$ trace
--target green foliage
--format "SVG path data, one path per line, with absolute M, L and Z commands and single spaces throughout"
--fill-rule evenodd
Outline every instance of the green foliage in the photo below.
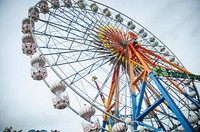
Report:
M 153 70 L 153 74 L 157 76 L 166 76 L 174 78 L 182 78 L 187 79 L 196 80 L 200 81 L 200 75 L 188 74 L 187 74 L 183 72 L 172 71 L 172 70 L 162 68 L 157 66 L 157 68 L 156 66 Z
M 14 128 L 10 127 L 9 128 L 7 127 L 6 127 L 3 132 L 22 132 L 22 130 L 16 131 L 18 130 L 11 130 Z

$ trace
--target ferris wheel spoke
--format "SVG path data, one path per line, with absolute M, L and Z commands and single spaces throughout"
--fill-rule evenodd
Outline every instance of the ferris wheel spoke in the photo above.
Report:
M 64 54 L 62 55 L 69 53 L 74 53 L 78 52 L 77 53 L 84 52 L 88 52 L 91 53 L 89 52 L 94 53 L 92 52 L 96 53 L 97 51 L 97 49 L 95 48 L 85 49 L 81 50 L 77 49 L 70 49 L 70 50 L 66 48 L 67 49 L 61 48 L 60 47 L 60 52 L 55 52 L 57 51 L 49 53 L 45 53 L 44 55 L 51 55 L 60 54 Z M 43 48 L 54 49 L 59 49 L 57 48 L 43 47 L 41 47 L 39 48 Z
M 58 45 L 60 45 L 63 44 L 61 45 L 66 47 L 66 49 L 70 50 L 70 49 L 75 46 L 71 46 L 74 45 L 80 45 L 84 46 L 83 45 L 87 46 L 93 42 L 93 40 L 88 40 L 88 39 L 86 40 L 82 39 L 68 38 L 70 39 L 66 42 L 65 43 L 66 37 L 61 36 L 57 36 L 50 34 L 44 34 L 47 36 L 53 39 L 51 41 L 53 41 L 53 40 L 58 38 L 64 41 L 62 42 L 59 41 L 55 44 L 55 41 L 54 44 L 50 44 L 50 41 L 48 42 L 44 44 L 48 46 L 46 46 L 40 47 L 42 48 L 46 48 L 53 49 L 52 45 L 54 45 L 59 46 L 59 47 L 56 48 L 61 49 L 63 48 L 58 48 L 60 47 L 62 47 Z M 95 45 L 90 45 L 90 47 L 94 47 L 97 48 L 95 49 L 100 48 Z M 37 35 L 44 35 L 41 33 L 34 33 Z M 68 43 L 71 42 L 71 44 Z M 74 44 L 75 43 L 77 44 Z
M 85 67 L 82 69 L 78 71 L 77 71 L 74 69 L 76 72 L 73 74 L 63 79 L 64 80 L 71 78 L 73 78 L 73 79 L 70 84 L 72 84 L 78 81 L 89 74 L 98 69 L 99 67 L 104 65 L 108 63 L 108 61 L 106 61 L 102 60 L 104 61 L 100 60 L 98 61 L 96 61 L 96 63 L 90 65 L 86 67 Z M 93 66 L 97 65 L 96 66 L 96 67 Z M 80 76 L 79 77 L 79 78 L 76 77 Z
M 66 14 L 64 10 L 62 13 L 62 14 L 68 18 L 72 17 L 76 18 L 76 22 L 75 23 L 84 29 L 88 29 L 85 31 L 89 31 L 90 33 L 90 29 L 91 30 L 93 29 L 89 27 L 93 26 L 94 29 L 94 24 L 95 26 L 97 21 L 98 23 L 98 20 L 96 20 L 96 22 L 91 20 L 93 19 L 89 17 L 89 18 L 84 15 L 86 14 L 83 14 L 79 11 L 75 9 L 75 10 L 70 11 L 72 12 L 66 12 Z M 78 24 L 81 23 L 83 22 L 89 26 L 85 27 L 84 28 L 83 24 Z M 81 13 L 83 17 L 84 16 L 83 18 L 80 17 Z M 89 21 L 85 21 L 85 18 L 89 19 L 87 20 Z M 81 22 L 78 21 L 79 19 L 80 21 Z M 67 16 L 70 15 L 72 16 Z
M 95 102 L 99 96 L 101 92 L 102 93 L 104 89 L 105 88 L 107 83 L 108 83 L 109 79 L 111 76 L 113 72 L 115 66 L 113 64 L 112 67 L 105 78 L 104 82 L 102 84 L 101 88 L 98 92 L 94 99 L 92 100 Z
M 78 12 L 83 16 L 84 16 L 85 19 L 82 19 L 85 20 L 86 19 L 87 21 L 88 22 L 95 23 L 96 26 L 96 24 L 99 25 L 97 24 L 103 25 L 101 24 L 106 24 L 105 21 L 101 20 L 104 18 L 103 15 L 97 12 L 94 14 L 93 13 L 86 10 L 86 13 L 80 12 L 76 9 L 72 11 L 75 13 L 75 11 Z M 95 17 L 97 19 L 92 19 Z M 85 22 L 87 22 L 85 21 L 83 21 Z M 100 16 L 102 17 L 99 17 Z
M 70 61 L 66 63 L 67 62 L 62 62 L 61 60 L 58 64 L 58 62 L 60 55 L 58 55 L 57 59 L 58 60 L 53 63 L 52 62 L 52 66 L 59 66 L 63 65 L 76 63 L 79 62 L 87 62 L 91 60 L 91 59 L 95 60 L 96 59 L 103 59 L 106 57 L 102 56 L 97 57 L 93 58 L 89 58 L 80 60 Z M 64 58 L 68 58 L 70 57 L 66 57 Z M 63 61 L 64 61 L 64 60 L 63 59 Z M 48 67 L 48 66 L 47 65 L 47 67 Z
M 103 22 L 104 17 L 99 17 L 102 19 L 98 19 L 94 21 L 92 21 L 91 17 L 89 17 L 86 15 L 91 13 L 88 13 L 88 12 L 84 14 L 81 12 L 79 12 L 76 8 L 74 12 L 73 10 L 74 13 L 75 11 L 78 12 L 84 16 L 84 18 L 88 18 L 86 19 L 91 22 L 96 24 L 96 25 L 100 27 L 100 25 L 109 25 L 111 21 L 113 19 L 110 19 L 110 21 L 106 21 L 108 22 L 104 21 Z M 104 16 L 102 14 L 98 13 L 96 13 L 98 17 L 100 14 L 100 16 Z M 82 22 L 86 22 L 83 18 L 82 21 Z M 76 14 L 76 16 L 79 16 L 79 14 Z M 116 20 L 114 25 L 117 23 Z M 91 24 L 86 23 L 86 24 L 90 25 Z M 99 25 L 97 23 L 98 21 Z M 97 18 L 96 16 L 95 18 Z M 106 20 L 107 20 L 107 19 L 106 18 Z
M 63 61 L 61 58 L 60 60 L 59 62 L 61 63 L 55 63 L 52 65 L 59 65 L 70 64 L 78 62 L 89 61 L 99 59 L 105 59 L 106 56 L 104 54 L 104 56 L 96 54 L 96 52 L 92 50 L 90 51 L 88 51 L 85 53 L 86 50 L 76 51 L 77 50 L 73 50 L 75 51 L 69 50 L 69 52 L 63 52 L 65 53 L 60 52 L 58 53 L 44 54 L 45 55 L 51 55 L 55 54 L 57 56 L 61 56 L 59 55 L 63 56 L 62 58 L 67 58 L 69 59 L 69 57 L 71 61 L 67 61 L 67 63 L 63 62 Z M 77 55 L 73 54 L 73 56 L 72 57 L 68 56 L 71 55 L 68 53 L 77 53 L 75 54 Z M 93 54 L 94 55 L 89 57 L 89 53 L 91 55 L 92 52 Z M 84 54 L 86 55 L 83 55 Z M 65 62 L 65 59 L 64 60 Z
M 79 29 L 71 24 L 70 24 L 71 26 L 70 28 L 69 25 L 69 23 L 66 23 L 66 25 L 68 25 L 69 26 L 59 25 L 61 24 L 52 23 L 48 22 L 51 26 L 61 30 L 61 31 L 65 31 L 69 30 L 70 32 L 68 34 L 71 32 L 72 34 L 76 36 L 78 37 L 82 37 L 81 36 L 77 36 L 77 34 L 78 33 L 75 33 L 73 34 L 73 30 L 74 31 L 78 32 L 77 31 L 80 33 L 87 34 L 87 33 Z M 83 29 L 87 29 L 87 31 L 89 31 L 92 29 L 89 30 L 88 27 L 84 27 L 84 26 L 78 23 L 75 24 L 77 25 L 83 28 Z M 56 18 L 58 18 L 56 19 L 62 22 L 64 21 L 64 22 L 66 21 L 62 20 L 63 16 L 62 18 L 59 14 L 58 17 L 54 17 Z M 66 19 L 71 22 L 71 20 L 66 18 L 64 19 Z M 93 36 L 93 32 L 92 35 L 91 32 L 89 33 Z
M 61 32 L 67 32 L 68 29 L 70 34 L 71 32 L 71 37 L 72 35 L 75 36 L 80 39 L 85 37 L 81 36 L 78 36 L 77 32 L 84 34 L 85 34 L 85 32 L 76 28 L 77 27 L 70 26 L 72 27 L 68 27 L 66 26 L 65 28 L 65 26 L 53 23 L 49 23 L 49 25 L 48 23 L 49 27 L 52 27 L 50 28 L 56 30 L 53 32 L 54 31 L 50 31 L 49 35 L 53 35 L 54 34 L 51 34 L 55 32 L 56 34 L 60 33 L 61 35 L 62 36 L 64 37 L 60 37 L 64 39 L 68 38 L 68 36 L 61 34 Z M 43 32 L 40 32 L 40 35 L 44 33 Z M 95 35 L 92 34 L 87 34 L 93 36 Z M 45 33 L 48 34 L 47 31 Z M 54 36 L 58 36 L 58 37 L 60 36 L 56 35 Z

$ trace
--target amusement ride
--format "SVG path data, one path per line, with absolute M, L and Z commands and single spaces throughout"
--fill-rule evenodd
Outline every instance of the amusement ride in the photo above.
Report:
M 27 16 L 22 20 L 22 31 L 23 35 L 22 42 L 22 52 L 31 58 L 31 77 L 37 81 L 43 81 L 52 93 L 53 108 L 61 110 L 66 108 L 70 109 L 83 119 L 82 125 L 84 132 L 117 132 L 170 131 L 183 131 L 190 132 L 200 130 L 200 98 L 197 86 L 200 80 L 200 76 L 193 74 L 187 70 L 169 48 L 154 35 L 144 27 L 131 18 L 116 10 L 101 3 L 91 0 L 41 0 L 33 6 L 29 8 Z

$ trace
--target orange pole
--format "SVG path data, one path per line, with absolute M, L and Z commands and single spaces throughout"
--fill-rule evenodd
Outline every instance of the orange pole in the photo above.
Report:
M 130 61 L 135 65 L 137 65 L 142 68 L 143 68 L 143 66 L 137 62 L 133 60 Z
M 132 86 L 133 85 L 135 85 L 142 77 L 144 73 L 144 71 L 142 71 L 133 82 Z
M 177 83 L 178 86 L 184 82 L 186 80 L 184 79 L 180 81 L 178 85 Z
M 151 72 L 150 67 L 148 65 L 141 56 L 138 52 L 133 46 L 131 42 L 128 42 L 129 45 L 135 54 L 136 56 L 142 64 L 146 72 L 147 71 L 149 74 Z
M 107 103 L 106 110 L 109 108 L 114 94 L 115 86 L 115 78 L 117 70 L 117 67 L 115 67 L 114 72 L 112 78 L 111 87 L 110 85 L 110 90 Z
M 165 77 L 169 80 L 167 81 L 170 81 L 171 84 L 175 86 L 175 88 L 177 88 L 180 93 L 184 94 L 184 90 L 179 87 L 178 84 L 177 84 L 169 78 L 167 77 Z
M 133 94 L 134 93 L 136 93 L 136 91 L 135 87 L 133 83 L 134 83 L 134 74 L 133 63 L 131 63 L 132 55 L 132 53 L 129 47 L 128 48 L 128 53 L 129 67 L 129 72 L 130 80 Z
M 148 53 L 156 57 L 161 60 L 174 67 L 187 74 L 192 74 L 190 72 L 186 70 L 181 67 L 176 65 L 173 63 L 158 55 L 147 49 L 140 46 L 140 49 L 144 50 L 143 51 Z
M 106 111 L 108 112 L 112 110 L 111 109 L 115 106 L 115 102 L 111 105 L 110 106 Z
M 115 105 L 118 112 L 119 108 L 119 67 L 118 70 L 116 74 L 115 80 L 116 92 L 116 100 Z
M 151 61 L 145 54 L 139 51 L 138 52 L 142 55 L 140 56 L 144 56 L 142 57 L 148 61 L 146 62 L 150 62 L 148 63 L 154 67 L 157 65 Z

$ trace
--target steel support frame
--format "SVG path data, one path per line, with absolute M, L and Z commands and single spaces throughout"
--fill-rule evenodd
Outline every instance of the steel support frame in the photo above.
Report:
M 174 101 L 170 96 L 167 91 L 163 86 L 157 77 L 151 72 L 150 71 L 149 75 L 151 78 L 155 83 L 162 95 L 166 101 L 169 105 L 169 106 L 174 114 L 175 114 L 178 119 L 183 127 L 184 127 L 187 132 L 195 132 L 194 128 L 192 126 L 188 121 L 184 115 L 180 110 L 177 105 L 176 105 Z
M 143 100 L 144 96 L 145 89 L 146 85 L 146 82 L 143 82 L 142 85 L 140 92 L 140 95 L 137 108 L 136 110 L 135 117 L 137 117 L 140 113 Z
M 139 122 L 136 121 L 137 124 L 140 125 L 144 126 L 151 129 L 155 131 L 160 131 L 160 129 L 154 127 L 145 123 L 138 121 Z
M 102 123 L 102 128 L 105 128 L 107 123 L 108 122 L 104 121 Z M 105 130 L 103 129 L 101 129 L 101 132 L 105 132 Z
M 133 120 L 135 120 L 135 115 L 137 106 L 136 103 L 136 95 L 133 91 L 132 93 L 132 108 L 133 112 L 132 110 L 133 114 Z M 134 123 L 133 126 L 135 131 L 137 128 L 137 124 Z
M 142 121 L 145 116 L 147 115 L 155 108 L 159 105 L 165 100 L 164 97 L 160 97 L 159 99 L 154 102 L 154 104 L 153 104 L 149 107 L 135 119 L 138 121 Z

